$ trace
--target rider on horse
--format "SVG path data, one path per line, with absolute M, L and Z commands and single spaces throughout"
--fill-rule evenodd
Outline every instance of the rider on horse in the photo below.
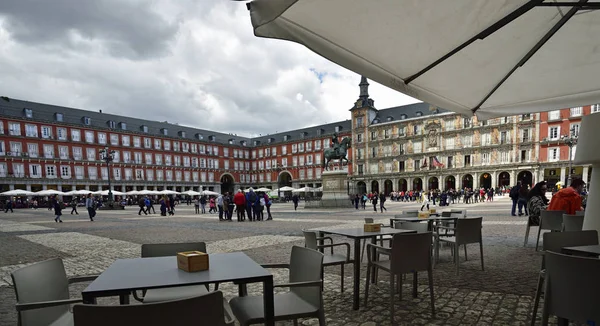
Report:
M 332 137 L 332 147 L 336 156 L 339 156 L 339 146 L 340 146 L 338 138 L 339 137 L 337 132 L 334 132 L 333 136 Z

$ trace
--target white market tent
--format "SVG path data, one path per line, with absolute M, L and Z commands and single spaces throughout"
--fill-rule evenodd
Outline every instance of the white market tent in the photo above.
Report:
M 291 191 L 295 190 L 294 188 L 287 186 L 283 186 L 285 187 L 282 187 L 278 189 L 277 189 L 273 191 L 278 191 L 276 190 L 284 192 L 285 191 Z
M 265 187 L 262 187 L 257 189 L 254 191 L 259 192 L 270 192 L 273 190 Z
M 0 194 L 0 195 L 7 196 L 31 196 L 35 195 L 33 192 L 24 190 L 16 189 L 17 190 L 12 190 L 1 193 Z
M 104 191 L 100 191 L 92 192 L 93 195 L 108 196 L 109 190 L 102 190 Z M 112 191 L 113 196 L 123 196 L 127 194 L 119 191 L 113 190 Z
M 74 191 L 69 191 L 64 193 L 64 195 L 69 196 L 82 195 L 86 195 L 94 192 L 90 191 L 91 190 L 72 190 Z
M 207 190 L 203 190 L 202 193 L 202 195 L 211 196 L 219 196 L 220 194 L 216 192 Z
M 62 192 L 55 190 L 44 190 L 33 193 L 36 196 L 52 196 L 59 195 L 61 196 L 66 194 Z
M 302 187 L 304 188 L 300 188 L 292 190 L 293 193 L 304 192 L 311 192 L 315 189 L 308 187 Z
M 163 191 L 158 191 L 157 194 L 166 195 L 176 195 L 180 193 L 175 191 L 169 190 L 161 190 Z
M 201 194 L 202 193 L 195 191 L 191 190 L 187 190 L 189 191 L 181 192 L 181 194 L 189 196 L 200 196 Z
M 345 0 L 311 1 L 301 0 L 255 0 L 248 4 L 255 36 L 287 40 L 302 44 L 323 57 L 368 78 L 412 97 L 442 108 L 469 115 L 476 114 L 483 119 L 600 103 L 600 57 L 597 50 L 600 45 L 600 11 L 600 2 L 594 0 L 586 3 L 568 2 L 556 3 L 540 0 L 485 1 L 477 0 L 446 1 L 432 0 L 404 0 L 382 1 Z

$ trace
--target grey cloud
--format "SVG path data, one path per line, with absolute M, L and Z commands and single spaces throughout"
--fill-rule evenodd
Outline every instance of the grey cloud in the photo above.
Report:
M 5 17 L 5 27 L 15 40 L 31 45 L 38 46 L 43 44 L 57 50 L 62 47 L 72 48 L 82 46 L 72 38 L 74 33 L 78 35 L 84 40 L 101 42 L 108 52 L 115 56 L 120 56 L 132 59 L 140 59 L 165 55 L 168 43 L 174 38 L 178 30 L 178 22 L 168 22 L 153 10 L 150 2 L 142 1 L 102 0 L 87 1 L 65 0 L 9 0 L 0 2 L 0 16 Z

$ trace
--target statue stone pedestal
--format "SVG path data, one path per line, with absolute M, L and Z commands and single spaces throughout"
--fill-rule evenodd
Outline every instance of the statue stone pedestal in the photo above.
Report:
M 349 198 L 347 188 L 348 174 L 348 170 L 335 170 L 333 171 L 323 171 L 322 176 L 323 194 L 321 200 L 309 203 L 307 202 L 305 208 L 353 208 Z

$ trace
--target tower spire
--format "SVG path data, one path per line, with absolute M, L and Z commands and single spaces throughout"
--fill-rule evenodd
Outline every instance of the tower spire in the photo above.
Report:
M 368 90 L 369 84 L 366 77 L 365 76 L 361 76 L 361 80 L 359 85 L 360 89 L 360 94 L 359 98 L 364 99 L 368 99 L 369 97 Z

